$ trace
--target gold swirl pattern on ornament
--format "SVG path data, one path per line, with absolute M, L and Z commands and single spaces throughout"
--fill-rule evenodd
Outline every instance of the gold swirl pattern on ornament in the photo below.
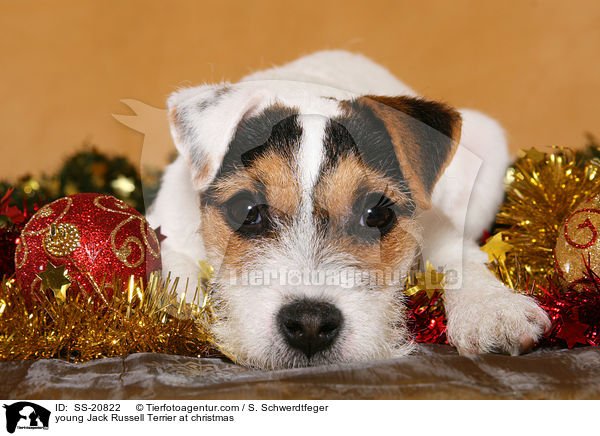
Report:
M 588 242 L 582 243 L 578 243 L 571 239 L 569 235 L 569 225 L 572 219 L 578 214 L 587 212 L 588 213 L 600 214 L 600 210 L 596 209 L 588 208 L 578 210 L 571 215 L 566 221 L 564 228 L 564 236 L 567 243 L 572 246 L 578 249 L 585 249 L 593 246 L 596 242 L 598 235 L 596 228 L 592 223 L 589 217 L 588 217 L 581 223 L 576 226 L 578 230 L 584 229 L 588 229 L 591 233 L 591 237 Z
M 109 196 L 99 196 L 94 199 L 94 205 L 104 211 L 111 212 L 127 216 L 127 218 L 117 225 L 110 235 L 111 248 L 116 257 L 127 266 L 133 268 L 138 267 L 145 259 L 145 254 L 144 245 L 154 258 L 158 258 L 158 252 L 154 250 L 148 240 L 147 233 L 145 229 L 146 220 L 143 216 L 136 215 L 125 210 L 131 207 L 119 200 Z M 119 248 L 116 244 L 116 238 L 119 232 L 123 227 L 134 219 L 138 220 L 144 242 L 143 244 L 138 237 L 132 236 L 126 238 Z M 130 243 L 136 245 L 140 251 L 140 258 L 134 262 L 129 262 L 127 258 L 131 255 L 132 251 L 129 245 Z M 103 199 L 111 200 L 115 207 L 121 210 L 113 209 L 101 203 Z
M 34 216 L 24 228 L 21 234 L 23 236 L 38 236 L 49 231 L 51 226 L 54 225 L 66 215 L 72 206 L 73 200 L 68 197 L 64 197 L 61 199 L 55 201 L 66 200 L 66 204 L 62 212 L 52 221 L 45 227 L 36 231 L 28 231 L 27 228 L 33 223 L 34 219 L 41 218 L 45 218 L 50 215 L 46 211 L 51 210 L 50 214 L 56 211 L 49 205 L 46 205 L 38 211 L 39 216 L 34 215 Z M 21 242 L 17 247 L 15 254 L 15 265 L 16 269 L 22 268 L 26 261 L 28 256 L 28 249 L 26 242 L 26 238 L 21 237 Z M 21 261 L 17 262 L 18 256 L 24 251 L 23 257 Z
M 49 216 L 53 213 L 53 209 L 52 208 L 48 206 L 44 206 L 38 211 L 38 215 L 43 218 L 45 218 Z
M 20 238 L 20 242 L 17 246 L 15 253 L 15 265 L 16 269 L 18 269 L 22 268 L 26 261 L 28 256 L 28 252 L 27 245 L 25 238 Z M 23 257 L 21 261 L 19 263 L 17 260 L 19 257 L 22 251 L 24 251 Z
M 149 251 L 153 258 L 157 259 L 160 254 L 160 244 L 157 237 L 155 232 L 148 226 L 144 220 L 140 220 L 140 231 L 147 247 Z M 151 244 L 148 239 L 149 235 L 158 250 L 154 250 Z
M 142 243 L 139 238 L 132 236 L 127 237 L 119 248 L 116 245 L 116 237 L 121 228 L 133 220 L 132 219 L 136 216 L 131 216 L 117 225 L 110 235 L 111 249 L 112 247 L 113 252 L 118 259 L 128 267 L 135 268 L 139 266 L 145 260 L 144 248 Z M 132 263 L 128 261 L 128 257 L 131 255 L 132 251 L 129 245 L 131 243 L 135 245 L 140 249 L 140 256 L 138 260 Z
M 140 215 L 136 215 L 126 211 L 130 206 L 120 200 L 110 196 L 99 196 L 94 199 L 95 206 L 103 210 L 120 214 L 125 215 L 129 218 L 138 220 L 140 227 L 140 232 L 144 241 L 144 244 L 153 258 L 157 259 L 160 255 L 160 244 L 154 231 L 149 226 L 148 228 L 146 218 Z M 122 210 L 114 210 L 100 202 L 104 199 L 111 200 L 117 208 Z M 159 248 L 154 251 L 152 242 Z M 152 241 L 151 244 L 148 238 L 149 236 Z

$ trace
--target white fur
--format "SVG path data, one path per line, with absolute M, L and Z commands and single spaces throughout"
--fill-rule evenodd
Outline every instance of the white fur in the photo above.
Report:
M 319 115 L 302 115 L 300 122 L 303 128 L 303 137 L 301 142 L 300 155 L 297 160 L 301 176 L 301 181 L 303 204 L 308 215 L 312 212 L 312 204 L 310 196 L 315 185 L 319 174 L 319 169 L 324 156 L 323 142 L 326 118 Z
M 219 268 L 219 253 L 207 252 L 198 232 L 200 221 L 198 194 L 211 181 L 241 118 L 277 102 L 301 109 L 304 135 L 297 160 L 303 191 L 304 207 L 309 208 L 311 192 L 323 153 L 322 144 L 324 119 L 339 114 L 339 104 L 328 97 L 347 99 L 366 94 L 391 95 L 417 95 L 385 69 L 362 56 L 341 51 L 326 51 L 310 55 L 281 67 L 251 74 L 236 84 L 207 85 L 178 92 L 169 99 L 169 107 L 189 114 L 200 104 L 205 108 L 184 135 L 174 128 L 173 135 L 181 156 L 166 169 L 161 189 L 148 217 L 153 226 L 160 225 L 167 238 L 162 245 L 163 270 L 184 279 L 196 280 L 198 272 L 197 260 L 209 259 L 220 271 L 215 284 L 216 311 L 222 317 L 213 330 L 223 349 L 241 363 L 269 368 L 386 357 L 405 354 L 411 349 L 403 319 L 403 308 L 399 284 L 374 291 L 371 284 L 357 282 L 350 290 L 338 285 L 319 284 L 310 286 L 267 284 L 259 287 L 231 282 L 227 272 Z M 503 194 L 503 174 L 509 160 L 503 130 L 496 121 L 474 110 L 462 110 L 463 125 L 459 150 L 436 186 L 432 196 L 433 208 L 421 215 L 424 239 L 421 255 L 436 266 L 454 272 L 453 281 L 447 283 L 446 300 L 449 338 L 462 354 L 495 350 L 517 354 L 525 344 L 538 339 L 549 323 L 547 316 L 530 298 L 514 294 L 495 278 L 485 267 L 486 258 L 474 241 L 492 221 Z M 334 347 L 310 362 L 286 346 L 275 325 L 274 315 L 285 302 L 300 296 L 315 297 L 338 306 L 348 321 Z M 333 252 L 313 229 L 308 208 L 276 243 L 261 247 L 248 255 L 255 270 L 354 270 L 361 261 Z M 202 156 L 210 166 L 209 178 L 198 178 L 196 160 Z M 410 254 L 396 267 L 405 275 L 415 253 Z M 216 94 L 226 86 L 231 90 L 217 99 Z

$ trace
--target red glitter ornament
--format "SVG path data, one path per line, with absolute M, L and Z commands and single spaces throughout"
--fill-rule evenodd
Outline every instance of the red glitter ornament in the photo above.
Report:
M 161 268 L 159 245 L 155 233 L 141 214 L 123 202 L 111 196 L 96 194 L 77 194 L 56 200 L 38 210 L 23 229 L 15 256 L 16 276 L 26 300 L 31 303 L 32 296 L 50 287 L 48 278 L 51 272 L 58 271 L 63 265 L 65 277 L 70 283 L 68 292 L 84 291 L 96 299 L 112 294 L 112 288 L 116 283 L 126 287 L 131 275 L 137 278 L 145 278 L 151 272 Z

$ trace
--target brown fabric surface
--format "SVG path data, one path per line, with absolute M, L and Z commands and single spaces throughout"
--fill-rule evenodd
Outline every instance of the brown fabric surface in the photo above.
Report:
M 423 345 L 416 354 L 402 358 L 356 364 L 333 365 L 320 367 L 274 371 L 266 371 L 244 368 L 222 359 L 196 358 L 157 354 L 136 354 L 121 358 L 105 359 L 76 364 L 55 360 L 0 362 L 0 398 L 11 399 L 326 399 L 583 399 L 600 398 L 600 349 L 588 347 L 571 350 L 540 350 L 524 356 L 485 355 L 461 358 L 451 347 L 436 345 Z

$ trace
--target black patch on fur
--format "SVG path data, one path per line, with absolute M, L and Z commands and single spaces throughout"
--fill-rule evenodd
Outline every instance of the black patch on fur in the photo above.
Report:
M 402 112 L 409 116 L 418 120 L 449 138 L 452 136 L 456 121 L 459 117 L 456 111 L 443 103 L 431 101 L 416 97 L 410 97 L 405 96 L 396 98 L 402 102 Z M 395 106 L 382 98 L 377 100 L 394 108 Z
M 407 190 L 407 186 L 390 137 L 383 121 L 373 113 L 371 109 L 362 105 L 355 101 L 350 102 L 351 110 L 349 114 L 329 120 L 325 130 L 325 159 L 321 168 L 321 175 L 336 166 L 340 158 L 351 153 L 361 158 L 365 165 L 379 172 Z
M 259 158 L 267 153 L 274 150 L 291 161 L 295 152 L 299 149 L 302 133 L 302 129 L 298 119 L 298 110 L 278 105 L 273 105 L 257 115 L 244 119 L 240 123 L 224 157 L 220 167 L 212 183 L 201 197 L 204 203 L 210 203 L 213 196 L 214 187 L 220 179 L 226 177 L 244 167 L 250 167 Z
M 337 119 L 338 120 L 329 119 L 325 128 L 325 138 L 324 142 L 325 154 L 325 159 L 322 165 L 321 172 L 334 167 L 341 158 L 350 154 L 358 155 L 359 153 L 358 148 L 354 139 L 346 127 L 349 121 Z
M 431 193 L 438 178 L 448 159 L 452 149 L 453 136 L 460 121 L 460 116 L 458 112 L 445 104 L 416 97 L 405 96 L 394 97 L 366 96 L 379 104 L 386 105 L 398 111 L 397 115 L 400 121 L 411 130 L 421 160 L 424 164 L 421 169 L 421 182 L 427 191 Z
M 427 160 L 428 165 L 424 167 L 425 173 L 423 175 L 422 182 L 428 192 L 431 193 L 437 180 L 448 159 L 452 149 L 453 134 L 457 121 L 460 119 L 457 113 L 444 105 L 439 103 L 413 98 L 409 106 L 412 110 L 406 114 L 424 123 L 418 127 L 417 123 L 411 123 L 411 128 L 415 134 L 420 151 L 421 156 Z

